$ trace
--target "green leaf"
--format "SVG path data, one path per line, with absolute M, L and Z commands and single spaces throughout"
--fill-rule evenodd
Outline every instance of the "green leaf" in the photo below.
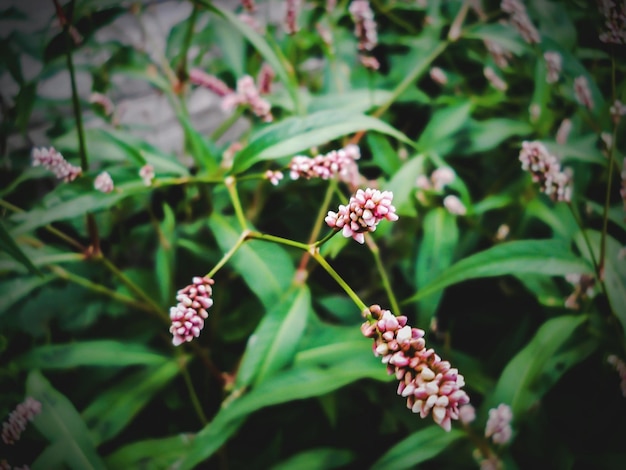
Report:
M 388 175 L 393 175 L 402 165 L 403 161 L 399 158 L 398 153 L 391 145 L 388 139 L 378 134 L 372 133 L 368 133 L 366 136 L 366 140 L 370 148 L 372 155 L 372 159 L 375 164 Z
M 416 277 L 415 282 L 418 292 L 433 278 L 449 267 L 452 262 L 455 249 L 458 243 L 459 233 L 455 217 L 443 208 L 436 208 L 427 213 L 423 222 L 424 236 L 418 250 L 416 264 Z M 439 292 L 418 301 L 418 326 L 423 329 L 428 329 L 432 318 L 435 314 L 443 293 Z
M 468 257 L 458 262 L 446 270 L 406 301 L 414 301 L 419 300 L 444 288 L 459 282 L 470 279 L 499 276 L 509 274 L 538 273 L 546 275 L 565 275 L 571 273 L 589 273 L 592 268 L 587 261 L 573 254 L 562 242 L 555 240 L 522 240 L 502 243 Z
M 156 393 L 171 381 L 180 372 L 180 366 L 178 360 L 170 360 L 160 365 L 147 367 L 114 384 L 111 388 L 101 391 L 91 404 L 84 409 L 82 415 L 83 419 L 89 428 L 92 441 L 97 445 L 104 443 L 117 436 L 150 401 Z
M 462 35 L 466 38 L 470 38 L 483 40 L 490 40 L 516 55 L 520 55 L 529 50 L 529 46 L 525 43 L 519 34 L 512 28 L 505 25 L 494 23 L 487 24 L 483 23 L 471 27 Z
M 41 413 L 35 417 L 33 424 L 50 442 L 54 448 L 50 451 L 44 452 L 45 460 L 40 457 L 32 466 L 33 470 L 56 468 L 68 468 L 77 470 L 92 469 L 105 469 L 105 466 L 98 456 L 94 445 L 89 436 L 88 430 L 74 406 L 67 398 L 51 386 L 44 376 L 34 370 L 28 376 L 26 383 L 27 394 L 42 403 Z M 53 454 L 66 465 L 60 466 L 54 466 L 49 458 Z
M 128 444 L 106 457 L 105 460 L 108 469 L 132 469 L 155 470 L 178 468 L 178 462 L 191 446 L 192 439 L 191 435 L 182 434 L 175 436 L 156 439 L 149 439 Z
M 159 229 L 158 234 L 159 244 L 156 250 L 155 257 L 156 280 L 162 306 L 168 306 L 174 297 L 174 282 L 176 254 L 177 237 L 175 216 L 172 210 L 168 204 L 163 204 L 163 210 L 164 216 L 163 220 L 159 225 Z
M 618 318 L 624 328 L 626 328 L 626 262 L 619 256 L 623 246 L 610 235 L 606 235 L 606 248 L 604 270 L 604 281 L 609 302 L 613 311 Z M 592 230 L 586 230 L 585 232 L 592 248 L 594 258 L 599 262 L 602 233 Z M 575 238 L 576 244 L 583 255 L 589 260 L 591 260 L 591 255 L 582 233 L 579 232 Z M 592 273 L 593 269 L 589 269 L 586 273 Z
M 388 101 L 392 95 L 391 91 L 380 89 L 354 89 L 339 93 L 331 93 L 312 97 L 307 107 L 308 113 L 313 113 L 325 110 L 338 110 L 338 109 L 350 111 L 356 113 L 364 113 L 374 107 L 382 105 Z
M 64 344 L 46 345 L 35 348 L 16 359 L 16 366 L 25 369 L 64 369 L 81 366 L 103 366 L 124 367 L 132 365 L 161 365 L 168 361 L 168 357 L 155 352 L 143 345 L 111 340 L 95 340 Z
M 574 161 L 578 161 L 597 164 L 603 166 L 607 166 L 608 161 L 602 152 L 597 147 L 597 137 L 594 133 L 586 136 L 578 137 L 573 136 L 566 144 L 558 144 L 553 141 L 541 141 L 551 153 L 559 156 L 562 162 Z
M 452 137 L 464 127 L 468 124 L 469 119 L 472 108 L 472 104 L 468 100 L 459 104 L 442 108 L 434 112 L 420 136 L 417 145 L 421 152 L 433 152 L 444 155 L 450 152 L 453 148 L 455 143 Z
M 15 107 L 16 114 L 15 121 L 15 125 L 19 131 L 23 134 L 26 132 L 30 119 L 37 95 L 37 82 L 30 82 L 21 86 L 20 90 L 15 99 Z
M 271 374 L 293 362 L 297 346 L 305 327 L 311 301 L 309 289 L 304 284 L 289 290 L 281 301 L 268 311 L 255 331 L 250 337 L 236 378 L 236 388 L 246 387 L 251 384 L 256 385 L 263 382 Z
M 520 417 L 553 386 L 568 369 L 584 359 L 598 347 L 598 340 L 590 339 L 586 330 L 575 336 L 575 331 L 589 320 L 586 315 L 567 315 L 550 319 L 541 326 L 532 339 L 506 366 L 500 377 L 493 393 L 483 407 L 482 412 L 494 407 L 501 403 L 505 403 L 512 407 L 514 416 Z
M 469 120 L 468 127 L 468 145 L 459 148 L 460 153 L 465 154 L 479 153 L 488 151 L 496 147 L 506 140 L 515 135 L 525 136 L 533 132 L 533 128 L 530 124 L 517 120 L 505 118 L 493 118 L 480 121 Z
M 240 247 L 235 255 L 231 258 L 230 262 L 238 273 L 242 276 L 248 286 L 257 296 L 267 310 L 271 309 L 282 297 L 291 284 L 295 272 L 290 258 L 283 248 L 275 244 L 257 240 L 251 240 Z M 214 234 L 221 250 L 226 253 L 236 242 L 241 234 L 235 229 L 237 223 L 234 217 L 226 217 L 214 212 L 208 221 L 209 227 Z
M 33 263 L 30 259 L 19 246 L 7 230 L 2 220 L 0 220 L 0 249 L 8 254 L 27 268 L 30 273 L 41 276 L 42 274 L 38 268 Z
M 433 458 L 442 452 L 449 446 L 467 435 L 461 430 L 453 429 L 447 432 L 437 426 L 430 426 L 414 433 L 409 436 L 395 445 L 380 458 L 377 462 L 372 465 L 372 468 L 387 468 L 396 470 L 407 469 L 413 469 L 419 464 Z
M 293 155 L 314 146 L 318 146 L 353 132 L 371 130 L 387 134 L 410 145 L 414 145 L 404 134 L 380 120 L 373 117 L 348 111 L 338 110 L 328 110 L 317 112 L 304 117 L 294 116 L 275 124 L 269 125 L 253 136 L 249 144 L 236 155 L 233 167 L 233 172 L 240 173 L 259 161 L 278 158 Z
M 271 470 L 289 470 L 293 469 L 304 470 L 330 469 L 344 467 L 354 460 L 354 455 L 350 450 L 336 449 L 328 446 L 327 448 L 318 448 L 301 452 L 273 466 Z
M 188 149 L 192 156 L 199 166 L 211 174 L 220 168 L 215 154 L 216 149 L 207 138 L 200 134 L 193 126 L 185 114 L 180 111 L 176 114 L 183 128 Z
M 393 192 L 393 203 L 399 216 L 408 216 L 413 217 L 417 215 L 415 207 L 416 180 L 419 175 L 425 173 L 425 156 L 420 154 L 412 158 L 397 170 L 385 187 L 385 189 Z
M 55 276 L 49 276 L 45 277 L 19 277 L 8 280 L 4 280 L 0 285 L 0 318 L 5 314 L 9 314 L 9 307 L 10 307 L 34 291 L 39 287 L 54 280 Z

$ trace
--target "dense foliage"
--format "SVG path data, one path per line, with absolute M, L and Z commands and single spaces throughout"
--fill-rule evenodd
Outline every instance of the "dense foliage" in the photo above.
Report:
M 35 15 L 46 20 L 35 25 L 28 6 L 15 1 L 0 10 L 2 113 L 0 193 L 0 410 L 5 418 L 0 445 L 0 467 L 41 469 L 290 468 L 625 468 L 626 425 L 626 169 L 622 152 L 626 147 L 626 5 L 621 1 L 532 0 L 326 1 L 318 0 L 131 3 L 87 0 L 53 1 Z M 163 149 L 153 115 L 144 121 L 127 89 L 135 84 L 168 109 L 178 136 Z M 182 20 L 160 32 L 146 26 L 146 18 L 168 5 Z M 139 36 L 138 42 L 100 33 L 120 22 Z

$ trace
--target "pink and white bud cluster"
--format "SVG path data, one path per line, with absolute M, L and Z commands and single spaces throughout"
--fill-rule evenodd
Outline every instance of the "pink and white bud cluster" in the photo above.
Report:
M 580 76 L 574 79 L 574 93 L 576 98 L 580 104 L 591 110 L 594 106 L 594 103 L 587 78 L 584 76 Z
M 455 215 L 463 216 L 467 214 L 467 209 L 460 199 L 454 195 L 449 195 L 444 198 L 443 203 L 444 207 L 447 209 L 450 214 Z
M 72 181 L 82 174 L 81 168 L 73 165 L 66 161 L 60 152 L 56 151 L 53 147 L 47 148 L 41 147 L 43 148 L 33 148 L 32 153 L 32 167 L 42 166 L 53 173 L 58 179 L 63 179 L 64 182 L 68 182 Z
M 616 44 L 626 44 L 626 5 L 623 1 L 617 2 L 614 0 L 600 0 L 600 10 L 605 18 L 605 22 L 606 30 L 599 35 L 599 38 L 602 42 Z
M 108 116 L 112 115 L 114 111 L 114 105 L 110 98 L 101 93 L 97 92 L 93 92 L 90 96 L 89 101 L 90 103 L 95 104 L 101 107 L 105 115 Z
M 359 41 L 358 45 L 358 49 L 362 51 L 371 51 L 378 44 L 377 29 L 377 25 L 374 19 L 374 15 L 368 0 L 353 0 L 349 7 L 350 14 L 355 24 L 355 35 Z
M 253 30 L 261 35 L 265 34 L 266 30 L 265 25 L 260 22 L 256 17 L 246 13 L 241 13 L 237 15 L 238 19 L 248 26 Z
M 324 155 L 320 154 L 312 158 L 301 155 L 294 156 L 289 164 L 290 174 L 291 179 L 296 180 L 300 178 L 308 179 L 315 178 L 320 178 L 326 180 L 336 176 L 342 181 L 349 184 L 354 185 L 358 184 L 359 174 L 356 162 L 361 156 L 359 146 L 350 144 L 345 147 L 338 150 L 333 150 Z
M 270 181 L 272 185 L 277 186 L 284 176 L 282 172 L 278 171 L 267 170 L 264 175 L 264 177 Z
M 275 73 L 270 65 L 264 62 L 257 76 L 257 87 L 259 94 L 263 95 L 271 93 L 272 83 L 275 77 Z
M 565 145 L 567 141 L 572 128 L 572 121 L 566 117 L 560 124 L 556 134 L 556 142 L 561 145 Z
M 496 73 L 492 67 L 486 66 L 483 71 L 484 75 L 492 86 L 497 89 L 501 91 L 506 91 L 508 87 L 507 83 Z
M 5 444 L 12 445 L 19 440 L 22 433 L 26 428 L 28 421 L 33 421 L 34 417 L 41 412 L 41 403 L 33 398 L 28 396 L 25 401 L 17 405 L 17 406 L 9 415 L 7 421 L 3 422 L 2 429 L 2 439 Z
M 448 80 L 447 76 L 443 70 L 439 67 L 432 67 L 430 70 L 429 74 L 432 80 L 436 83 L 443 86 L 447 84 Z
M 299 27 L 297 23 L 298 15 L 300 11 L 300 0 L 285 0 L 285 6 L 286 10 L 285 12 L 284 27 L 287 34 L 292 35 L 299 31 Z
M 455 178 L 455 174 L 451 168 L 447 167 L 439 167 L 432 172 L 429 178 L 424 175 L 419 175 L 416 181 L 416 185 L 419 189 L 426 190 L 442 191 L 444 187 L 453 182 Z
M 470 404 L 466 404 L 459 408 L 459 419 L 463 424 L 468 425 L 473 422 L 476 418 L 476 412 L 474 407 Z
M 519 155 L 519 159 L 522 163 L 522 169 L 531 173 L 533 181 L 540 184 L 541 191 L 550 196 L 553 200 L 560 201 L 570 201 L 571 196 L 570 179 L 569 175 L 562 171 L 559 161 L 556 156 L 552 155 L 542 143 L 537 141 L 524 141 Z
M 252 77 L 246 74 L 237 81 L 237 91 L 224 96 L 221 105 L 225 111 L 229 111 L 240 105 L 245 105 L 249 106 L 254 114 L 262 118 L 266 122 L 270 122 L 274 119 L 271 113 L 271 107 L 270 103 L 260 97 L 260 93 L 256 86 Z
M 503 68 L 507 67 L 509 63 L 508 61 L 512 58 L 512 54 L 508 50 L 504 49 L 501 45 L 491 40 L 485 40 L 484 43 L 488 51 L 493 59 L 495 63 L 499 68 Z
M 208 316 L 207 310 L 213 305 L 212 292 L 213 279 L 206 277 L 199 277 L 197 276 L 192 278 L 192 284 L 188 285 L 184 288 L 179 290 L 176 297 L 178 304 L 174 307 L 170 307 L 170 317 L 172 324 L 169 330 L 173 337 L 173 343 L 176 347 L 184 342 L 189 342 L 199 335 L 204 326 L 204 321 Z
M 153 166 L 149 164 L 145 164 L 147 165 L 142 166 L 139 171 L 139 175 L 142 179 L 145 185 L 147 186 L 151 186 L 152 182 L 155 177 L 155 171 Z
M 97 175 L 94 181 L 94 188 L 99 191 L 105 193 L 111 193 L 114 189 L 114 183 L 109 173 L 104 171 Z
M 626 105 L 619 100 L 615 100 L 615 102 L 611 106 L 609 110 L 614 123 L 616 124 L 620 122 L 621 116 L 626 116 Z
M 328 226 L 337 230 L 341 229 L 344 237 L 348 238 L 352 237 L 356 242 L 364 244 L 364 232 L 374 232 L 378 224 L 384 219 L 391 221 L 398 220 L 398 216 L 395 212 L 396 208 L 392 205 L 393 193 L 390 191 L 380 191 L 376 189 L 368 188 L 364 190 L 358 189 L 355 195 L 351 197 L 347 206 L 340 205 L 337 212 L 329 211 L 325 219 Z
M 241 0 L 242 7 L 243 7 L 245 11 L 247 11 L 253 14 L 256 10 L 256 5 L 254 1 L 255 0 Z
M 427 349 L 423 336 L 425 332 L 421 329 L 410 327 L 405 316 L 395 316 L 388 310 L 384 310 L 378 305 L 373 305 L 362 313 L 366 319 L 361 328 L 363 335 L 374 340 L 373 349 L 375 356 L 382 358 L 382 363 L 386 364 L 389 374 L 394 374 L 399 381 L 398 394 L 407 398 L 407 407 L 424 418 L 432 412 L 433 420 L 446 431 L 451 430 L 451 421 L 460 418 L 460 407 L 469 403 L 469 397 L 462 388 L 465 384 L 463 376 L 459 374 L 457 369 L 451 367 L 450 363 L 441 359 L 432 348 Z
M 615 355 L 608 355 L 607 361 L 615 368 L 618 373 L 620 377 L 620 387 L 623 395 L 626 399 L 626 363 Z
M 565 275 L 565 279 L 574 286 L 574 291 L 567 298 L 564 303 L 565 307 L 574 310 L 578 310 L 580 307 L 578 302 L 583 299 L 593 297 L 594 293 L 595 277 L 589 274 L 572 273 Z
M 620 194 L 623 200 L 624 205 L 624 209 L 626 212 L 626 156 L 623 161 L 621 175 L 621 183 Z
M 552 51 L 546 51 L 544 54 L 544 58 L 546 62 L 547 72 L 546 79 L 547 83 L 556 83 L 559 79 L 560 74 L 562 69 L 562 56 L 558 52 Z
M 499 444 L 505 444 L 509 442 L 512 436 L 512 429 L 510 424 L 513 418 L 513 414 L 511 408 L 505 404 L 501 404 L 496 408 L 489 410 L 489 415 L 485 430 L 485 437 L 491 437 L 494 443 Z
M 523 2 L 516 0 L 502 0 L 501 5 L 501 10 L 509 14 L 509 21 L 520 34 L 527 43 L 532 44 L 541 42 L 540 34 L 530 19 Z
M 224 97 L 234 92 L 227 84 L 215 76 L 208 74 L 200 69 L 194 68 L 189 71 L 189 80 L 194 84 L 208 89 L 220 97 Z

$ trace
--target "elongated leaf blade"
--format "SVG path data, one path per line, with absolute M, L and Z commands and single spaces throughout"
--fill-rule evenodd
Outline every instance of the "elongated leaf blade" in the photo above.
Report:
M 36 371 L 29 373 L 26 384 L 27 394 L 42 403 L 41 413 L 35 417 L 34 426 L 53 444 L 55 449 L 54 454 L 63 457 L 64 462 L 69 468 L 77 470 L 88 469 L 106 469 L 105 465 L 99 458 L 94 445 L 89 436 L 88 430 L 74 406 L 65 396 L 51 386 L 44 376 Z M 47 462 L 42 462 L 32 468 L 51 468 L 43 466 Z
M 382 121 L 373 117 L 348 111 L 323 110 L 304 117 L 294 116 L 267 127 L 253 137 L 250 143 L 236 155 L 232 172 L 237 173 L 242 172 L 259 161 L 279 158 L 296 154 L 311 147 L 321 145 L 338 138 L 354 132 L 372 130 L 389 135 L 410 145 L 414 145 L 406 136 L 396 129 Z
M 272 470 L 288 470 L 293 469 L 306 470 L 331 469 L 344 467 L 354 460 L 354 455 L 350 450 L 336 449 L 328 446 L 327 448 L 317 448 L 299 453 L 283 461 L 272 467 Z
M 309 289 L 304 284 L 290 290 L 281 301 L 266 313 L 256 330 L 249 339 L 247 348 L 237 375 L 236 387 L 241 388 L 253 383 L 257 385 L 265 380 L 269 375 L 291 363 L 294 359 L 296 348 L 304 329 L 311 302 Z
M 90 431 L 92 440 L 97 446 L 117 436 L 150 401 L 155 394 L 175 377 L 180 370 L 179 364 L 174 359 L 160 365 L 148 367 L 115 384 L 110 388 L 101 392 L 93 402 L 83 411 L 82 416 Z
M 371 468 L 391 468 L 399 470 L 416 468 L 416 466 L 438 455 L 455 442 L 467 436 L 462 430 L 454 429 L 448 432 L 445 431 L 439 427 L 433 425 L 412 434 L 388 450 Z
M 66 344 L 46 345 L 38 347 L 16 359 L 15 363 L 19 367 L 25 369 L 64 369 L 81 366 L 105 366 L 124 367 L 132 365 L 160 365 L 168 361 L 168 357 L 160 354 L 140 344 L 131 344 L 119 341 L 109 340 L 93 340 Z
M 592 269 L 587 261 L 575 255 L 558 240 L 522 240 L 508 242 L 497 245 L 462 260 L 450 267 L 408 300 L 413 301 L 421 299 L 453 284 L 469 279 L 498 276 L 509 274 L 538 273 L 546 275 L 565 275 L 571 273 L 587 273 Z
M 191 435 L 181 434 L 180 435 L 156 439 L 148 439 L 125 445 L 104 459 L 109 469 L 124 469 L 141 468 L 147 470 L 159 470 L 167 468 L 179 468 L 177 463 L 190 447 L 192 440 Z
M 9 233 L 2 221 L 0 221 L 0 250 L 4 251 L 27 268 L 33 274 L 41 275 L 41 273 L 26 254 L 22 250 Z

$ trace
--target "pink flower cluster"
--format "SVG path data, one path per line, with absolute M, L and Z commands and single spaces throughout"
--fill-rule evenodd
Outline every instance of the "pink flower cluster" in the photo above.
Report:
M 546 51 L 544 54 L 544 58 L 546 62 L 547 74 L 546 79 L 547 83 L 554 83 L 558 81 L 559 77 L 562 67 L 562 59 L 561 55 L 557 52 L 553 51 Z
M 571 195 L 571 189 L 569 185 L 570 178 L 565 172 L 561 171 L 561 167 L 557 157 L 549 153 L 545 146 L 541 142 L 535 141 L 524 141 L 519 155 L 519 159 L 522 163 L 522 169 L 531 173 L 533 181 L 540 184 L 542 191 L 554 200 L 561 201 L 570 201 Z
M 621 183 L 620 194 L 623 200 L 624 208 L 625 212 L 626 210 L 626 157 L 625 157 L 622 164 L 621 179 Z
M 505 12 L 509 14 L 509 20 L 512 25 L 520 34 L 527 43 L 532 44 L 541 42 L 540 34 L 530 19 L 523 3 L 519 0 L 501 0 L 501 9 Z
M 260 97 L 260 93 L 256 86 L 252 77 L 247 74 L 237 81 L 237 91 L 224 96 L 221 106 L 225 111 L 229 111 L 240 105 L 245 105 L 249 106 L 254 114 L 260 117 L 266 122 L 270 122 L 274 119 L 271 113 L 271 107 L 270 103 Z
M 111 193 L 114 189 L 114 183 L 109 173 L 104 171 L 97 175 L 94 181 L 94 188 L 99 191 L 105 193 Z
M 285 0 L 285 12 L 284 27 L 287 34 L 292 35 L 299 31 L 297 20 L 300 8 L 300 0 Z
M 146 164 L 141 167 L 139 171 L 139 175 L 142 179 L 144 183 L 144 185 L 148 186 L 152 186 L 152 182 L 155 177 L 155 171 L 153 166 L 149 164 Z
M 82 174 L 81 168 L 73 165 L 66 161 L 60 152 L 56 151 L 53 147 L 47 148 L 41 147 L 43 148 L 34 148 L 32 151 L 32 167 L 42 166 L 53 173 L 59 179 L 63 179 L 64 182 L 68 182 L 72 181 Z
M 612 119 L 615 124 L 619 123 L 621 116 L 626 115 L 626 105 L 619 100 L 615 100 L 609 109 Z
M 294 156 L 289 164 L 290 175 L 291 179 L 296 180 L 300 178 L 309 179 L 314 178 L 329 179 L 337 175 L 341 181 L 354 185 L 358 184 L 359 175 L 357 166 L 355 161 L 360 158 L 360 148 L 352 143 L 343 148 L 338 150 L 333 150 L 324 155 L 318 155 L 312 158 L 300 155 Z
M 372 51 L 378 43 L 377 26 L 373 13 L 368 0 L 352 0 L 349 9 L 350 14 L 355 24 L 355 35 L 358 41 L 358 49 L 361 51 Z M 360 61 L 367 67 L 376 71 L 379 67 L 378 60 L 368 55 L 360 55 Z
M 234 92 L 228 85 L 218 78 L 199 69 L 191 69 L 189 72 L 189 79 L 191 83 L 208 89 L 220 97 L 224 97 Z
M 603 42 L 617 44 L 626 44 L 626 5 L 623 1 L 617 2 L 614 0 L 600 0 L 600 10 L 605 18 L 605 22 L 606 30 L 600 34 L 599 39 Z
M 15 442 L 19 440 L 22 433 L 26 428 L 28 421 L 33 421 L 34 417 L 41 412 L 41 403 L 33 398 L 29 396 L 25 401 L 19 404 L 9 415 L 9 419 L 2 424 L 2 439 L 5 444 L 10 445 L 15 444 Z
M 508 61 L 512 58 L 512 54 L 495 41 L 486 39 L 488 40 L 484 40 L 484 43 L 491 56 L 496 64 L 500 68 L 504 68 L 508 66 Z
M 432 412 L 433 420 L 446 431 L 451 430 L 451 421 L 459 418 L 459 407 L 469 403 L 469 397 L 463 389 L 464 379 L 450 363 L 441 359 L 432 348 L 426 349 L 423 330 L 410 327 L 405 316 L 395 316 L 388 310 L 384 310 L 378 305 L 373 305 L 362 313 L 366 319 L 361 328 L 363 335 L 374 340 L 373 349 L 375 355 L 382 358 L 382 362 L 387 365 L 388 372 L 395 375 L 399 381 L 398 394 L 407 398 L 407 407 L 424 418 Z
M 623 396 L 626 397 L 626 363 L 615 355 L 609 355 L 607 361 L 615 368 L 618 373 L 620 377 L 620 386 Z
M 490 436 L 495 444 L 506 444 L 511 440 L 512 434 L 512 429 L 510 423 L 513 417 L 512 409 L 507 404 L 501 404 L 496 408 L 489 410 L 489 416 L 486 424 L 485 435 L 488 439 Z
M 176 298 L 178 302 L 176 306 L 170 308 L 170 317 L 172 324 L 169 331 L 173 336 L 173 343 L 176 347 L 184 342 L 189 342 L 199 335 L 204 326 L 204 321 L 208 316 L 207 310 L 213 305 L 212 292 L 213 279 L 206 277 L 199 277 L 197 276 L 192 279 L 192 284 L 188 285 L 184 288 L 178 291 Z
M 113 103 L 110 98 L 101 93 L 97 92 L 93 92 L 90 96 L 89 101 L 90 103 L 95 104 L 101 107 L 105 115 L 109 116 L 113 114 L 115 108 Z
M 588 81 L 585 76 L 580 76 L 574 79 L 574 93 L 577 100 L 581 104 L 590 110 L 594 108 L 594 103 Z
M 337 230 L 341 229 L 343 236 L 347 238 L 351 237 L 359 243 L 364 244 L 364 232 L 374 232 L 379 222 L 384 219 L 391 221 L 398 220 L 398 216 L 395 212 L 396 208 L 392 205 L 393 193 L 390 191 L 380 191 L 376 189 L 368 188 L 364 190 L 358 189 L 355 195 L 351 197 L 347 206 L 343 205 L 339 206 L 338 212 L 329 211 L 325 219 L 328 226 Z

